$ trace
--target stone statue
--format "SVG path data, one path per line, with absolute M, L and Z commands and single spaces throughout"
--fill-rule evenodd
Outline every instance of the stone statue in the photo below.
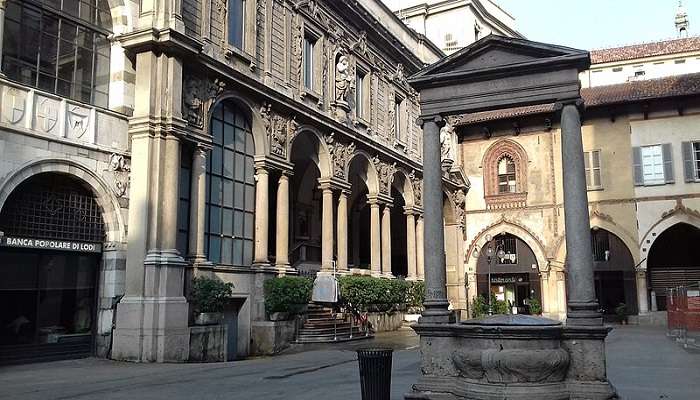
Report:
M 440 130 L 441 156 L 441 160 L 454 160 L 454 151 L 452 143 L 453 139 L 452 140 L 454 131 L 451 125 L 447 124 Z
M 336 78 L 335 80 L 336 84 L 335 97 L 336 101 L 341 102 L 347 102 L 346 98 L 350 84 L 351 78 L 349 75 L 349 62 L 347 56 L 341 55 L 338 60 L 336 67 Z

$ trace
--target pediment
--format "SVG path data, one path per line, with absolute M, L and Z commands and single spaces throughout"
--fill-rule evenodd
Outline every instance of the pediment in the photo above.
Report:
M 588 59 L 588 52 L 571 48 L 536 42 L 518 38 L 510 38 L 494 35 L 490 35 L 426 68 L 414 76 L 411 80 L 425 78 L 432 76 L 438 76 L 461 75 L 465 73 L 521 66 L 525 68 L 536 65 L 545 68 L 549 62 L 559 64 L 564 60 L 581 59 Z

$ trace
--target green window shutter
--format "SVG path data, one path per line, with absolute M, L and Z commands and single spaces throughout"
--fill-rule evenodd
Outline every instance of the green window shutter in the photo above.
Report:
M 684 176 L 685 182 L 694 182 L 696 179 L 696 172 L 694 167 L 693 150 L 693 146 L 692 142 L 683 142 L 682 145 L 683 162 L 684 168 Z
M 674 177 L 673 164 L 672 149 L 670 143 L 666 143 L 662 145 L 662 154 L 664 165 L 664 171 L 665 183 L 674 183 L 675 181 Z
M 633 161 L 634 183 L 635 186 L 644 186 L 643 175 L 641 148 L 639 147 L 633 147 L 632 149 Z

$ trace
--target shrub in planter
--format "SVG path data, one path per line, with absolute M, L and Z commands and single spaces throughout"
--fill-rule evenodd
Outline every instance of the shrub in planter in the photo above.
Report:
M 541 315 L 542 311 L 542 307 L 539 301 L 540 300 L 534 299 L 536 298 L 531 298 L 529 301 L 529 306 L 530 314 L 535 315 Z
M 488 315 L 488 304 L 486 300 L 482 295 L 479 295 L 474 297 L 472 301 L 472 305 L 471 309 L 472 313 L 472 318 L 479 318 Z
M 220 315 L 223 311 L 226 300 L 232 296 L 234 285 L 231 283 L 226 283 L 220 280 L 206 277 L 198 277 L 193 279 L 189 300 L 193 304 L 194 311 L 197 315 L 195 319 L 197 324 L 206 324 L 217 323 L 220 319 Z
M 276 313 L 297 314 L 302 312 L 311 299 L 313 284 L 313 280 L 308 278 L 288 276 L 269 279 L 264 283 L 265 303 L 266 312 L 271 316 L 277 314 L 275 317 L 282 317 L 284 316 Z
M 343 303 L 352 305 L 362 311 L 382 312 L 404 308 L 406 303 L 406 295 L 410 282 L 398 279 L 386 279 L 363 276 L 345 276 L 339 278 L 340 296 Z

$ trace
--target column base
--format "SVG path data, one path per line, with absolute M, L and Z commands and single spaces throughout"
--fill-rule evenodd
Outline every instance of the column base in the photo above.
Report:
M 456 320 L 454 313 L 448 309 L 450 303 L 446 301 L 426 301 L 424 304 L 424 310 L 419 319 L 419 323 L 428 324 L 435 324 L 454 323 Z
M 188 304 L 185 297 L 124 297 L 117 307 L 117 324 L 114 334 L 111 358 L 117 360 L 140 362 L 183 362 L 187 361 L 189 354 Z
M 603 317 L 599 310 L 599 304 L 595 302 L 586 303 L 568 302 L 568 310 L 566 320 L 566 326 L 603 326 Z
M 276 264 L 275 267 L 279 275 L 298 275 L 299 273 L 298 271 L 289 264 Z

